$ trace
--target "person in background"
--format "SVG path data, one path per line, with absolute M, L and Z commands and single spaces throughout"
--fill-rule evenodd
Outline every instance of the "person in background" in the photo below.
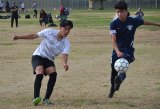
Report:
M 24 13 L 25 7 L 24 3 L 22 1 L 20 4 L 21 9 L 21 13 Z
M 36 2 L 33 2 L 33 4 L 32 9 L 34 10 L 34 14 L 33 17 L 37 18 L 37 6 Z
M 13 4 L 11 7 L 11 27 L 13 28 L 14 19 L 16 23 L 16 27 L 18 27 L 18 11 L 19 11 L 18 7 L 15 3 L 14 1 Z
M 6 7 L 5 8 L 7 13 L 11 12 L 10 11 L 10 6 L 8 1 L 6 1 Z
M 4 12 L 3 11 L 4 4 L 3 1 L 0 1 L 0 12 Z
M 68 8 L 64 7 L 65 6 L 60 6 L 60 19 L 61 23 L 63 20 L 67 20 L 67 16 L 69 15 L 69 11 Z
M 139 9 L 135 12 L 135 17 L 138 18 L 143 19 L 144 15 L 144 13 L 143 13 L 141 8 L 137 8 Z
M 60 8 L 60 16 L 62 16 L 64 12 L 65 8 L 65 7 L 61 5 Z
M 47 22 L 47 14 L 42 8 L 40 11 L 40 16 L 39 21 L 41 26 L 46 26 Z

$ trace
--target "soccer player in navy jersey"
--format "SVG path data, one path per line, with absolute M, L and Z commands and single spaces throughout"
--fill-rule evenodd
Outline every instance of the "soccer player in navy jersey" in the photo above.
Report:
M 142 19 L 136 18 L 131 17 L 127 16 L 128 11 L 127 8 L 128 7 L 126 2 L 124 1 L 120 1 L 116 3 L 114 7 L 118 16 L 118 18 L 111 22 L 110 27 L 111 40 L 113 48 L 112 56 L 111 69 L 111 85 L 110 92 L 108 97 L 111 98 L 113 97 L 115 91 L 118 91 L 120 86 L 122 82 L 126 77 L 126 72 L 122 73 L 118 73 L 114 68 L 114 64 L 116 60 L 123 57 L 124 58 L 130 63 L 134 61 L 135 60 L 134 55 L 134 49 L 133 45 L 134 41 L 134 35 L 137 27 L 141 26 L 142 25 L 148 25 L 159 26 L 160 28 L 160 24 L 158 24 L 151 22 L 146 21 Z

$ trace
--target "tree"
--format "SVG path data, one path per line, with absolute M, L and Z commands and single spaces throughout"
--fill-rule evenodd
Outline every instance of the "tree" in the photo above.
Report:
M 99 9 L 103 10 L 105 8 L 103 6 L 104 0 L 99 0 L 100 2 L 100 8 Z
M 93 0 L 89 0 L 89 9 L 93 9 Z
M 89 9 L 93 9 L 94 8 L 93 5 L 94 1 L 98 1 L 100 4 L 100 5 L 99 9 L 103 10 L 104 8 L 104 6 L 103 5 L 105 0 L 89 0 Z

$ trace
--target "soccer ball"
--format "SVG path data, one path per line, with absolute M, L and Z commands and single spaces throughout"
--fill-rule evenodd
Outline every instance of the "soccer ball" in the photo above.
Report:
M 114 65 L 115 70 L 119 73 L 123 73 L 127 71 L 128 69 L 129 64 L 127 60 L 123 58 L 121 58 L 117 60 Z

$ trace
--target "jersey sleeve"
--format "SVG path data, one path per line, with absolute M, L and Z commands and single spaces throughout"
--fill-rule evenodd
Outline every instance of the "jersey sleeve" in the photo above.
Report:
M 134 18 L 134 24 L 136 28 L 144 24 L 144 20 L 139 18 Z
M 70 43 L 68 39 L 66 39 L 65 44 L 65 48 L 63 50 L 62 54 L 69 54 L 70 48 Z
M 45 29 L 37 33 L 38 37 L 43 38 L 47 38 L 47 35 L 50 31 L 50 29 Z
M 110 32 L 111 36 L 112 34 L 116 34 L 117 33 L 116 30 L 115 22 L 113 21 L 110 25 Z

